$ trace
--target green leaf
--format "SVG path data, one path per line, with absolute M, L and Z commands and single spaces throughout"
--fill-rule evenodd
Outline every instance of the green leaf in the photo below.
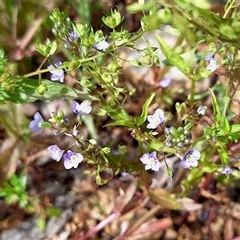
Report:
M 104 128 L 106 126 L 121 126 L 134 127 L 135 126 L 133 122 L 134 121 L 119 120 L 112 123 L 109 123 L 105 125 L 104 124 Z
M 104 126 L 123 126 L 134 127 L 134 123 L 132 117 L 130 117 L 128 113 L 125 110 L 125 109 L 114 106 L 111 106 L 106 100 L 101 97 L 101 101 L 104 107 L 104 109 L 107 113 L 114 121 L 113 123 L 110 123 Z
M 240 132 L 240 124 L 235 124 L 231 126 L 231 133 L 233 133 Z
M 228 135 L 230 140 L 236 142 L 240 139 L 240 132 L 235 132 L 237 133 L 231 133 Z
M 142 112 L 140 116 L 136 118 L 137 127 L 138 126 L 139 126 L 143 124 L 146 120 L 147 116 L 147 110 L 152 101 L 155 96 L 155 93 L 153 93 L 148 99 L 143 106 Z
M 216 99 L 215 95 L 211 89 L 209 87 L 209 91 L 212 99 L 212 104 L 213 108 L 214 118 L 216 125 L 216 127 L 219 127 L 220 125 L 222 114 L 221 114 L 219 106 Z
M 168 62 L 174 66 L 175 66 L 187 76 L 189 75 L 190 71 L 190 69 L 187 64 L 182 57 L 175 53 L 173 49 L 168 46 L 164 40 L 160 36 L 156 36 L 157 39 L 163 53 L 167 59 Z
M 52 207 L 47 208 L 46 211 L 47 215 L 51 217 L 60 217 L 61 213 L 61 212 L 60 208 L 52 206 Z
M 226 134 L 230 133 L 231 129 L 231 127 L 228 120 L 224 117 L 223 118 L 222 122 L 223 120 L 223 126 L 222 126 L 224 131 Z
M 147 2 L 144 4 L 136 3 L 136 2 L 129 5 L 127 5 L 126 9 L 128 10 L 126 11 L 132 14 L 133 14 L 143 11 L 148 11 L 154 6 L 152 5 L 156 3 L 149 1 L 151 2 Z
M 219 146 L 217 150 L 219 154 L 219 156 L 223 165 L 229 165 L 229 158 L 227 149 L 226 145 L 222 143 L 218 143 L 218 147 Z
M 21 195 L 19 199 L 19 204 L 20 208 L 22 208 L 26 207 L 26 206 L 28 203 L 28 199 L 27 195 Z
M 193 5 L 188 1 L 184 1 L 174 0 L 174 8 L 190 22 L 209 35 L 217 39 L 222 42 L 228 43 L 240 49 L 239 39 L 240 35 L 238 26 L 239 22 L 237 18 L 233 19 L 224 18 L 213 12 L 206 9 L 202 9 Z
M 36 219 L 36 224 L 39 229 L 43 231 L 46 229 L 46 220 L 42 217 L 41 216 Z
M 54 82 L 47 80 L 41 80 L 41 84 L 47 85 L 46 86 L 48 90 L 49 91 L 45 91 L 43 96 L 39 94 L 36 90 L 39 85 L 39 81 L 35 79 L 33 79 L 21 78 L 16 81 L 14 90 L 10 91 L 6 91 L 2 90 L 0 92 L 0 101 L 10 101 L 16 103 L 18 103 L 33 102 L 37 100 L 52 101 L 52 100 L 65 98 L 70 99 L 92 100 L 97 100 L 97 98 L 93 97 L 88 94 L 78 90 L 56 82 Z

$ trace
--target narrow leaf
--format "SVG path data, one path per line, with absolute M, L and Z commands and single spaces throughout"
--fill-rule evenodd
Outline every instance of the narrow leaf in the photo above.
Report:
M 116 108 L 116 106 L 111 106 L 106 100 L 101 97 L 101 101 L 103 105 L 105 110 L 107 113 L 114 121 L 113 123 L 110 123 L 104 126 L 117 126 L 117 125 L 121 126 L 125 126 L 132 127 L 134 126 L 132 118 L 129 115 L 126 111 L 125 109 L 121 108 Z
M 217 150 L 219 154 L 219 156 L 223 165 L 229 165 L 229 160 L 228 151 L 226 145 L 223 143 L 218 143 L 219 147 Z
M 240 132 L 240 124 L 235 124 L 231 126 L 231 133 L 233 133 Z
M 187 76 L 190 72 L 190 69 L 187 64 L 182 57 L 175 53 L 173 49 L 168 46 L 164 40 L 160 36 L 156 36 L 157 39 L 163 53 L 167 59 L 168 62 L 174 66 L 175 66 Z
M 148 99 L 143 106 L 142 112 L 140 116 L 136 118 L 137 126 L 139 126 L 143 124 L 146 120 L 147 116 L 147 110 L 153 99 L 155 95 L 155 93 L 153 93 Z
M 18 103 L 33 102 L 37 100 L 41 100 L 50 101 L 56 99 L 60 99 L 65 98 L 70 99 L 93 100 L 97 100 L 97 98 L 93 97 L 88 94 L 78 90 L 56 82 L 54 82 L 47 80 L 41 80 L 41 84 L 43 84 L 47 87 L 47 91 L 45 92 L 44 92 L 43 96 L 39 94 L 36 90 L 39 85 L 39 84 L 38 80 L 34 79 L 20 78 L 22 79 L 17 80 L 14 90 L 10 91 L 1 90 L 0 93 L 0 100 L 5 101 L 10 101 L 16 103 Z
M 222 114 L 221 114 L 219 106 L 217 102 L 216 97 L 212 90 L 209 87 L 209 90 L 212 100 L 213 111 L 214 115 L 214 119 L 217 127 L 221 126 L 220 125 L 221 119 Z

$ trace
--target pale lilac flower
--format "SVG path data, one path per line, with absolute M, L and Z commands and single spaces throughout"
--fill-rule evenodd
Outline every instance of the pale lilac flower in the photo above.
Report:
M 60 133 L 59 130 L 54 130 L 53 134 L 56 136 L 61 134 Z
M 169 86 L 171 84 L 172 80 L 171 78 L 167 77 L 163 78 L 162 78 L 159 84 L 160 87 L 165 88 Z
M 206 62 L 207 61 L 215 60 L 214 55 L 214 54 L 210 52 L 210 53 L 207 54 L 205 58 Z
M 209 53 L 205 58 L 206 61 L 209 61 L 209 63 L 207 67 L 205 68 L 208 70 L 212 72 L 214 72 L 218 67 L 219 69 L 220 65 L 216 63 L 218 62 L 216 61 L 213 53 Z
M 198 115 L 205 115 L 207 107 L 205 106 L 199 106 L 199 108 L 197 110 Z
M 130 174 L 126 172 L 121 172 L 121 177 L 125 178 L 129 176 Z
M 168 147 L 171 147 L 172 145 L 173 144 L 169 141 L 168 141 L 164 144 Z
M 227 52 L 227 58 L 229 61 L 233 61 L 233 54 L 232 54 L 229 52 Z
M 94 44 L 93 47 L 95 49 L 102 52 L 105 52 L 109 46 L 109 43 L 104 40 L 106 39 L 103 40 L 99 42 Z
M 62 150 L 55 144 L 56 145 L 52 145 L 48 147 L 48 152 L 51 158 L 57 161 L 58 163 L 62 157 L 62 156 L 64 152 L 64 150 Z
M 221 172 L 222 174 L 226 174 L 227 175 L 232 174 L 233 170 L 229 167 L 231 166 L 225 165 L 227 166 L 224 166 Z
M 38 112 L 37 111 L 34 115 L 34 120 L 30 122 L 29 127 L 31 130 L 39 134 L 41 133 L 43 129 L 42 128 L 42 124 L 44 121 L 40 113 Z
M 75 129 L 74 129 L 72 133 L 76 138 L 80 133 L 80 131 L 79 131 Z
M 83 158 L 82 154 L 74 152 L 73 152 L 70 150 L 69 150 L 63 155 L 64 161 L 64 166 L 66 169 L 77 168 L 80 162 L 81 163 L 83 159 Z
M 156 151 L 155 151 L 151 153 L 147 153 L 143 155 L 140 159 L 140 160 L 144 165 L 145 163 L 145 170 L 147 170 L 152 169 L 150 170 L 158 171 L 160 168 L 160 163 L 156 155 Z
M 212 60 L 211 59 L 207 67 L 205 68 L 208 70 L 212 72 L 213 72 L 218 68 L 220 67 L 219 63 L 218 65 L 215 59 Z
M 159 109 L 157 109 L 153 115 L 148 115 L 147 120 L 150 122 L 147 124 L 147 128 L 150 129 L 154 129 L 161 125 L 165 120 L 165 118 L 163 110 Z
M 51 79 L 52 81 L 56 81 L 63 82 L 64 80 L 64 73 L 63 69 L 55 69 L 57 70 L 52 70 L 49 72 L 53 75 L 51 75 Z M 61 66 L 62 64 L 62 62 L 58 62 L 54 64 L 55 66 L 52 65 L 48 66 L 48 69 L 50 69 Z
M 76 113 L 78 115 L 86 115 L 90 113 L 92 109 L 91 104 L 91 102 L 86 100 L 87 101 L 83 101 L 80 105 L 78 102 L 74 101 L 73 100 L 72 107 L 72 111 Z
M 201 154 L 198 150 L 194 149 L 191 149 L 187 151 L 183 157 L 181 161 L 181 165 L 185 168 L 197 167 L 198 165 L 198 160 L 200 159 L 201 155 Z

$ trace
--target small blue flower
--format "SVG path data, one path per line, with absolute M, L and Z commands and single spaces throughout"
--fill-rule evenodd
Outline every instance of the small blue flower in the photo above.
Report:
M 210 60 L 210 62 L 206 68 L 208 70 L 212 72 L 213 72 L 220 67 L 219 63 L 218 65 L 215 59 L 214 60 Z
M 140 160 L 143 164 L 147 164 L 145 166 L 145 170 L 149 170 L 150 169 L 156 171 L 158 171 L 159 170 L 161 165 L 156 155 L 156 151 L 155 151 L 151 153 L 147 153 L 143 155 L 140 159 Z
M 199 108 L 197 110 L 198 115 L 205 115 L 207 107 L 205 106 L 199 106 Z
M 64 166 L 66 169 L 77 168 L 80 163 L 82 162 L 83 158 L 82 154 L 74 152 L 73 152 L 70 150 L 69 150 L 63 155 L 64 161 Z
M 69 48 L 71 43 L 75 41 L 79 38 L 79 36 L 76 32 L 72 31 L 70 31 L 68 36 L 64 39 L 65 41 L 64 47 L 67 48 Z
M 205 68 L 208 70 L 212 72 L 214 72 L 218 67 L 219 69 L 220 65 L 216 63 L 218 62 L 216 61 L 213 53 L 209 53 L 205 58 L 206 61 L 209 61 L 209 63 L 207 67 Z
M 52 145 L 48 147 L 48 150 L 50 157 L 58 162 L 59 162 L 64 152 L 64 150 L 62 150 L 55 144 L 56 145 Z
M 221 172 L 223 174 L 227 175 L 232 174 L 233 170 L 229 167 L 231 166 L 225 165 L 227 166 L 224 166 Z
M 227 52 L 227 58 L 229 61 L 233 61 L 233 54 L 229 52 Z
M 153 115 L 148 115 L 147 120 L 150 122 L 147 124 L 147 128 L 150 129 L 154 129 L 161 125 L 165 120 L 164 111 L 160 109 L 157 109 Z
M 40 113 L 38 112 L 37 111 L 34 115 L 34 120 L 30 122 L 29 127 L 31 130 L 39 134 L 41 133 L 43 129 L 42 128 L 42 124 L 44 121 Z
M 102 52 L 105 52 L 109 46 L 109 43 L 104 40 L 106 39 L 103 40 L 99 42 L 94 44 L 93 47 L 95 49 Z
M 168 141 L 164 144 L 168 147 L 171 147 L 172 145 L 172 143 Z
M 171 78 L 167 77 L 163 78 L 162 78 L 159 84 L 160 87 L 165 88 L 166 88 L 171 84 L 172 80 Z
M 86 115 L 90 113 L 92 109 L 91 104 L 91 102 L 86 100 L 87 101 L 83 101 L 80 105 L 78 102 L 74 101 L 73 100 L 72 107 L 72 111 L 76 113 L 78 115 Z
M 207 61 L 215 60 L 214 56 L 215 55 L 211 52 L 207 54 L 205 58 L 206 62 Z
M 52 73 L 51 78 L 51 80 L 54 81 L 58 81 L 62 83 L 64 82 L 64 73 L 63 69 L 58 69 L 54 70 L 50 70 L 51 75 Z M 56 67 L 58 67 L 62 65 L 62 62 L 58 62 L 54 64 L 55 66 L 52 65 L 48 66 L 48 69 L 52 69 Z
M 183 157 L 181 161 L 181 164 L 183 168 L 187 168 L 196 167 L 198 166 L 198 160 L 200 159 L 201 155 L 201 154 L 198 150 L 194 149 L 191 149 L 187 151 Z
M 76 32 L 72 31 L 70 31 L 68 40 L 71 42 L 72 42 L 78 39 L 79 37 L 79 36 Z

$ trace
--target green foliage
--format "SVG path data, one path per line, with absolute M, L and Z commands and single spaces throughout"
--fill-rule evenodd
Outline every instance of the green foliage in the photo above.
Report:
M 111 15 L 106 17 L 103 17 L 102 20 L 106 26 L 108 26 L 110 28 L 114 29 L 123 21 L 123 17 L 121 15 L 118 10 L 113 10 L 112 12 L 111 10 Z
M 35 46 L 36 50 L 37 51 L 41 54 L 46 57 L 48 57 L 54 54 L 56 51 L 58 47 L 57 43 L 56 41 L 50 42 L 49 38 L 48 40 L 47 38 L 46 44 L 43 44 L 39 42 L 37 42 Z
M 14 174 L 11 177 L 8 182 L 5 183 L 2 189 L 1 191 L 0 189 L 0 197 L 4 197 L 7 203 L 11 204 L 12 203 L 16 203 L 22 208 L 27 207 L 25 206 L 29 203 L 29 199 L 26 187 L 27 177 L 26 172 L 24 171 L 22 171 L 22 173 L 18 175 Z
M 37 100 L 51 101 L 55 99 L 65 98 L 72 99 L 78 98 L 84 100 L 97 100 L 96 98 L 91 96 L 88 94 L 78 90 L 59 83 L 55 83 L 48 80 L 41 79 L 41 83 L 43 87 L 43 85 L 47 88 L 44 88 L 48 90 L 43 93 L 36 90 L 39 86 L 39 82 L 35 79 L 21 78 L 18 77 L 15 81 L 13 90 L 8 91 L 4 89 L 0 91 L 0 101 L 11 101 L 15 103 L 33 102 Z
M 161 49 L 166 57 L 169 63 L 175 66 L 187 76 L 189 75 L 190 71 L 190 70 L 187 64 L 182 57 L 175 53 L 173 49 L 168 46 L 165 42 L 160 36 L 156 36 L 157 39 Z
M 140 116 L 136 118 L 136 120 L 137 126 L 141 126 L 146 120 L 148 112 L 147 111 L 148 108 L 152 101 L 155 96 L 155 93 L 153 93 L 145 103 L 143 106 L 142 112 Z

